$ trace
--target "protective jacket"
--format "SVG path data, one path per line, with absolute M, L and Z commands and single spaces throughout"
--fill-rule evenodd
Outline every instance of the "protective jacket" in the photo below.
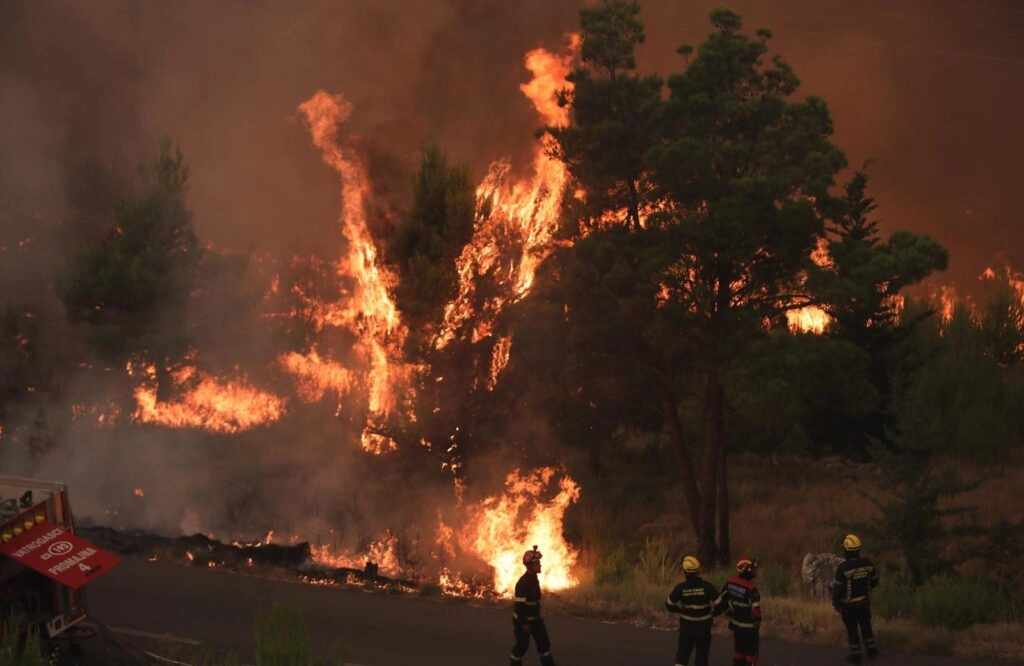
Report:
M 730 618 L 729 629 L 758 629 L 762 618 L 759 589 L 750 579 L 740 576 L 735 576 L 726 582 L 716 604 L 724 607 L 726 615 Z
M 678 584 L 670 593 L 665 603 L 666 610 L 680 615 L 680 631 L 710 632 L 714 615 L 721 613 L 721 608 L 716 609 L 717 591 L 712 584 L 693 574 L 688 574 L 686 580 Z
M 530 623 L 541 618 L 541 590 L 537 574 L 530 572 L 522 574 L 515 587 L 515 595 L 513 613 L 513 620 L 518 623 Z
M 879 584 L 879 577 L 876 567 L 869 558 L 857 556 L 849 557 L 838 565 L 835 576 L 833 587 L 833 605 L 837 607 L 844 605 L 863 603 L 868 603 L 870 590 L 874 589 Z

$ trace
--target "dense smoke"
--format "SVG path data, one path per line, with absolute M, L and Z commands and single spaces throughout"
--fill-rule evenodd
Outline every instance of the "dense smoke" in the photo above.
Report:
M 410 177 L 423 146 L 435 143 L 481 178 L 492 160 L 508 156 L 517 169 L 529 164 L 538 119 L 518 89 L 526 79 L 522 54 L 538 45 L 557 50 L 577 24 L 578 2 L 471 0 L 351 2 L 332 0 L 147 3 L 141 0 L 0 0 L 0 275 L 3 306 L 31 303 L 39 311 L 56 357 L 78 357 L 58 340 L 70 339 L 52 281 L 70 245 L 103 232 L 118 198 L 133 185 L 136 165 L 152 156 L 164 135 L 180 146 L 193 175 L 189 201 L 198 237 L 218 249 L 284 258 L 314 252 L 338 256 L 338 176 L 321 161 L 295 108 L 318 89 L 341 92 L 353 105 L 350 128 L 360 135 L 376 196 L 400 217 L 410 195 Z M 1024 13 L 1007 2 L 932 1 L 843 3 L 836 0 L 737 0 L 729 5 L 744 16 L 747 28 L 773 28 L 773 45 L 794 67 L 806 93 L 823 96 L 834 114 L 837 141 L 855 168 L 869 160 L 883 233 L 902 228 L 931 234 L 951 250 L 950 282 L 965 290 L 988 265 L 1024 266 L 1024 240 L 1016 230 L 1024 205 L 1011 188 L 1024 131 L 1016 117 L 1024 69 Z M 68 480 L 80 515 L 100 522 L 165 530 L 255 533 L 282 525 L 309 539 L 363 541 L 383 529 L 415 531 L 414 525 L 436 523 L 435 507 L 453 504 L 449 480 L 427 465 L 385 465 L 359 451 L 357 427 L 339 428 L 329 406 L 306 406 L 270 428 L 238 437 L 151 428 L 101 430 L 66 415 L 70 405 L 122 390 L 126 378 L 108 377 L 103 385 L 92 375 L 65 379 L 60 404 L 31 416 L 61 444 L 34 469 L 16 452 L 4 452 L 5 469 Z M 706 15 L 718 2 L 642 1 L 648 40 L 640 49 L 641 69 L 666 75 L 679 69 L 678 44 L 698 44 L 710 30 Z M 258 341 L 234 344 L 250 358 L 249 374 L 269 366 Z M 212 304 L 207 329 L 222 332 L 230 322 Z

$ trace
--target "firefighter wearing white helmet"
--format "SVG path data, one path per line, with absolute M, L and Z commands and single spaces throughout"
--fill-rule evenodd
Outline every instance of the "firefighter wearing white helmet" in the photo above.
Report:
M 513 627 L 515 643 L 511 651 L 510 666 L 521 666 L 523 658 L 528 649 L 531 636 L 538 651 L 542 666 L 555 666 L 550 647 L 550 641 L 544 620 L 541 615 L 541 591 L 537 575 L 541 572 L 541 561 L 542 555 L 535 544 L 532 549 L 525 552 L 522 561 L 527 570 L 520 578 L 515 587 L 515 595 L 513 615 Z
M 687 554 L 680 563 L 685 578 L 670 593 L 664 605 L 668 611 L 679 615 L 680 623 L 675 666 L 687 666 L 691 654 L 696 649 L 695 666 L 707 666 L 712 635 L 713 617 L 722 611 L 715 608 L 715 602 L 718 595 L 715 587 L 701 577 L 701 564 L 697 558 Z
M 838 565 L 833 584 L 833 606 L 840 613 L 848 635 L 850 653 L 847 658 L 848 663 L 862 664 L 861 641 L 869 658 L 876 658 L 879 652 L 876 645 L 871 621 L 870 600 L 870 591 L 879 585 L 879 577 L 877 569 L 871 559 L 861 556 L 862 541 L 856 534 L 847 534 L 843 541 L 844 561 Z

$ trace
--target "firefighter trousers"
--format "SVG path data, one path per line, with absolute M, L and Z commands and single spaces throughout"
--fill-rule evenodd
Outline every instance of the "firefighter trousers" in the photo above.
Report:
M 749 666 L 758 664 L 759 646 L 759 628 L 753 628 L 733 627 L 734 645 L 734 649 L 733 662 L 734 666 Z
M 871 617 L 870 605 L 866 601 L 842 605 L 840 611 L 842 619 L 848 635 L 850 654 L 856 658 L 861 657 L 861 640 L 870 657 L 878 653 L 874 638 Z
M 675 666 L 687 666 L 692 652 L 696 651 L 694 666 L 708 666 L 711 640 L 710 626 L 705 630 L 693 630 L 682 627 L 679 632 Z
M 540 657 L 542 666 L 555 666 L 550 647 L 550 641 L 545 624 L 542 619 L 537 619 L 527 626 L 513 619 L 513 626 L 515 642 L 511 651 L 510 666 L 520 666 L 529 646 L 530 638 L 532 637 Z

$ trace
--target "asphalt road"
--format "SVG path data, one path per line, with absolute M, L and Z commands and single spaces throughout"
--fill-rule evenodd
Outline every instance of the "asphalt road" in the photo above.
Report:
M 345 642 L 350 663 L 365 666 L 482 666 L 488 664 L 507 664 L 512 639 L 510 609 L 310 585 L 234 574 L 224 571 L 127 558 L 116 568 L 87 587 L 89 613 L 101 632 L 97 638 L 81 642 L 87 652 L 99 655 L 94 664 L 116 663 L 109 657 L 111 640 L 131 649 L 132 654 L 149 653 L 164 656 L 174 647 L 202 644 L 214 650 L 234 652 L 244 663 L 255 664 L 252 652 L 255 615 L 278 601 L 298 606 L 305 613 L 314 652 L 327 657 L 336 641 Z M 672 665 L 676 639 L 675 631 L 648 629 L 547 614 L 547 621 L 558 666 L 595 666 Z M 764 666 L 813 666 L 844 663 L 845 652 L 838 648 L 762 642 L 760 663 Z M 882 656 L 871 664 L 913 666 L 1006 666 L 1007 663 L 895 654 L 883 651 Z M 731 638 L 716 636 L 712 646 L 712 664 L 731 664 Z M 523 666 L 539 663 L 532 645 Z

